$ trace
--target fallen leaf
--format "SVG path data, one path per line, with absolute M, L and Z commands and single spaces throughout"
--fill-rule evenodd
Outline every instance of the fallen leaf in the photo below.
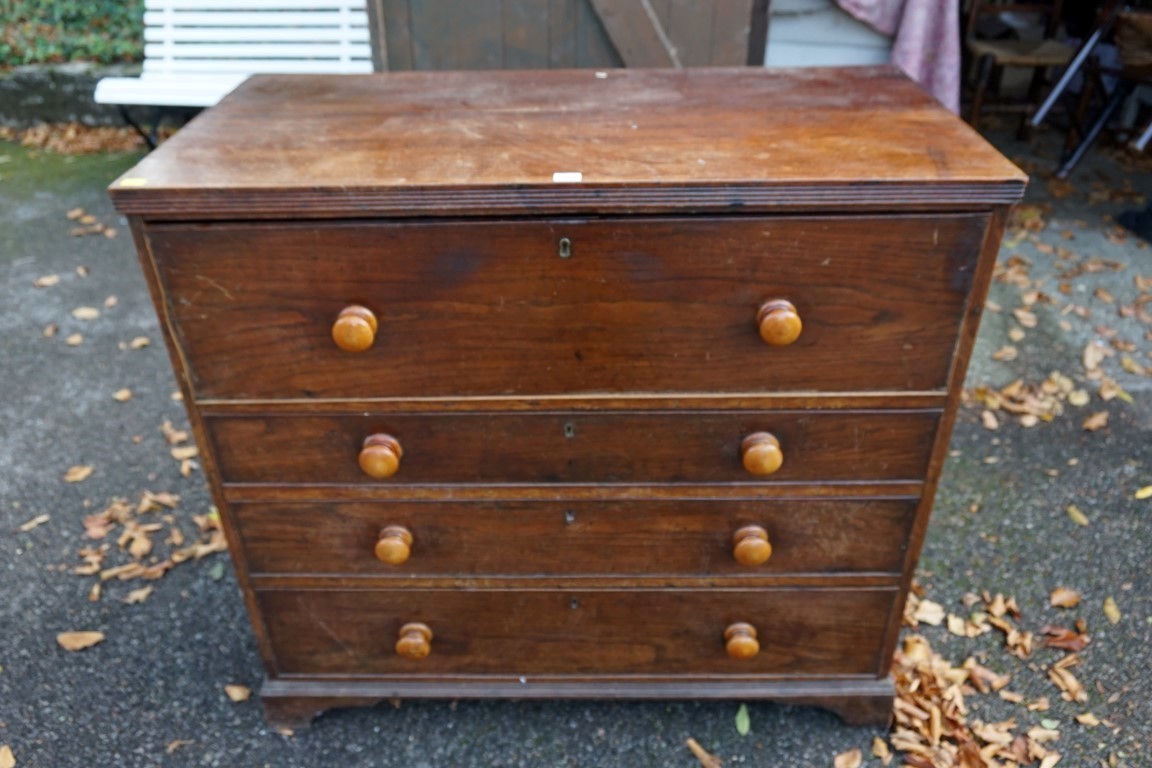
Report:
M 1024 330 L 1018 327 L 1014 326 L 1008 330 L 1008 334 L 1009 340 L 1017 343 L 1023 340 L 1026 336 Z
M 143 603 L 151 594 L 154 588 L 151 585 L 128 592 L 121 602 L 131 605 Z
M 79 333 L 75 333 L 68 336 L 65 340 L 66 344 L 70 346 L 78 346 L 83 343 L 83 335 Z
M 188 440 L 189 436 L 188 432 L 184 430 L 179 430 L 174 427 L 169 420 L 165 420 L 161 426 L 161 430 L 167 441 L 170 445 L 177 445 Z
M 86 266 L 81 265 L 76 268 L 76 273 L 79 277 L 84 278 L 88 277 L 89 271 Z
M 1069 518 L 1078 525 L 1083 526 L 1089 525 L 1089 519 L 1076 505 L 1072 504 L 1067 507 L 1066 511 Z
M 1018 355 L 1018 349 L 1011 345 L 1004 345 L 993 353 L 991 357 L 994 361 L 1007 362 L 1017 359 Z
M 51 338 L 56 336 L 59 330 L 59 326 L 55 323 L 51 323 L 46 325 L 43 331 L 43 336 L 47 338 Z
M 1102 287 L 1097 287 L 1094 292 L 1095 297 L 1109 304 L 1114 303 L 1114 298 L 1112 294 Z
M 1082 424 L 1082 429 L 1086 431 L 1098 431 L 1107 425 L 1109 416 L 1109 412 L 1105 411 L 1099 411 L 1093 413 L 1084 420 Z
M 1080 723 L 1089 727 L 1094 727 L 1100 724 L 1100 720 L 1091 712 L 1087 712 L 1075 716 L 1075 719 Z
M 251 692 L 249 688 L 245 686 L 237 684 L 225 685 L 224 689 L 228 697 L 232 702 L 237 703 L 246 701 L 250 698 Z
M 1072 406 L 1081 407 L 1087 404 L 1090 400 L 1090 394 L 1085 390 L 1081 389 L 1077 389 L 1068 394 L 1068 401 Z
M 1027 309 L 1018 308 L 1011 311 L 1013 315 L 1019 324 L 1025 328 L 1035 328 L 1037 325 L 1037 318 L 1035 314 Z
M 721 768 L 722 764 L 720 760 L 703 749 L 694 738 L 689 738 L 685 741 L 686 745 L 700 763 L 703 768 Z
M 103 641 L 105 637 L 104 633 L 97 631 L 73 631 L 67 632 L 59 633 L 56 638 L 59 645 L 67 651 L 73 652 L 85 649 L 95 645 Z
M 47 514 L 43 514 L 35 517 L 21 525 L 18 530 L 21 532 L 27 532 L 32 530 L 37 527 L 46 523 L 50 520 L 50 516 Z
M 919 622 L 925 623 L 935 626 L 939 626 L 945 619 L 945 612 L 942 606 L 935 602 L 928 600 L 921 600 L 914 614 L 914 618 Z
M 78 207 L 68 210 L 65 215 L 68 220 L 74 220 L 78 219 L 85 214 L 84 208 Z
M 992 430 L 998 429 L 1000 425 L 998 420 L 994 413 L 988 410 L 984 410 L 981 415 L 982 424 L 985 429 Z
M 125 402 L 132 399 L 133 394 L 131 390 L 127 388 L 123 388 L 116 391 L 113 395 L 113 399 L 119 402 Z
M 129 343 L 129 347 L 134 350 L 140 349 L 149 345 L 150 341 L 147 337 L 139 336 L 132 339 Z
M 860 768 L 863 761 L 863 756 L 860 749 L 856 748 L 836 755 L 834 762 L 834 768 Z
M 0 745 L 0 768 L 15 768 L 16 764 L 14 755 L 10 746 L 5 744 L 6 745 Z
M 63 477 L 64 482 L 71 483 L 76 483 L 81 482 L 89 477 L 94 472 L 94 467 L 90 465 L 76 465 L 69 468 Z
M 1134 499 L 1141 500 L 1152 498 L 1152 485 L 1140 487 L 1134 494 Z
M 99 582 L 95 582 L 92 586 L 89 592 L 88 599 L 91 602 L 97 602 L 100 600 L 102 593 L 102 584 Z
M 166 753 L 170 755 L 172 754 L 182 747 L 191 745 L 195 741 L 189 740 L 175 739 L 166 746 Z
M 37 278 L 34 282 L 34 287 L 39 288 L 51 287 L 59 283 L 60 279 L 59 275 L 55 274 L 47 275 Z
M 885 740 L 879 737 L 874 737 L 872 743 L 871 754 L 881 760 L 882 765 L 888 765 L 892 759 L 892 754 Z
M 1065 627 L 1046 625 L 1039 630 L 1045 635 L 1043 643 L 1045 647 L 1051 647 L 1075 653 L 1082 651 L 1090 643 L 1090 638 L 1086 635 Z
M 85 306 L 74 308 L 71 313 L 74 318 L 81 320 L 93 320 L 99 318 L 100 312 L 97 308 Z
M 1053 768 L 1061 759 L 1061 754 L 1054 752 L 1050 752 L 1041 761 L 1039 768 Z
M 1095 340 L 1088 343 L 1085 347 L 1082 356 L 1083 367 L 1088 371 L 1092 371 L 1098 368 L 1105 358 L 1115 353 L 1098 340 Z
M 117 229 L 113 227 L 106 227 L 103 231 L 104 236 L 109 239 L 112 239 L 116 237 L 118 233 Z
M 104 308 L 111 308 L 115 307 L 118 303 L 118 298 L 114 295 L 110 295 L 105 299 L 104 304 Z
M 1103 611 L 1106 617 L 1111 624 L 1115 625 L 1121 620 L 1122 616 L 1121 612 L 1112 596 L 1105 599 L 1103 606 Z
M 179 461 L 183 461 L 198 456 L 198 448 L 195 446 L 184 446 L 180 447 L 171 448 L 171 454 L 173 458 Z
M 1081 598 L 1081 594 L 1074 590 L 1062 587 L 1058 587 L 1051 592 L 1050 597 L 1050 605 L 1053 607 L 1072 608 L 1079 604 Z
M 746 704 L 741 704 L 737 711 L 735 718 L 735 726 L 737 731 L 740 736 L 747 736 L 750 731 L 750 716 Z

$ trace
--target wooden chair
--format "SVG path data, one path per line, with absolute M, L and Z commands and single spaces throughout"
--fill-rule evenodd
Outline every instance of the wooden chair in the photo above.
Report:
M 1033 71 L 1027 98 L 1024 103 L 998 105 L 1000 109 L 1030 112 L 1038 101 L 1049 69 L 1066 66 L 1073 56 L 1074 48 L 1054 38 L 1060 23 L 1062 1 L 1021 3 L 986 0 L 972 0 L 966 26 L 965 49 L 976 65 L 976 78 L 968 122 L 977 128 L 985 106 L 986 96 L 995 73 L 1007 67 L 1029 68 Z M 1042 23 L 1043 36 L 1036 40 L 1014 39 L 983 39 L 977 36 L 981 18 L 996 14 L 1006 13 L 1038 15 Z M 1026 130 L 1026 123 L 1022 123 L 1021 131 Z

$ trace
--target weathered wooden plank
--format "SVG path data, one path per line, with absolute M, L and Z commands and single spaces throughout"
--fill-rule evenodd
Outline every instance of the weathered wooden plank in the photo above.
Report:
M 577 5 L 585 0 L 548 0 L 548 23 L 549 45 L 548 61 L 551 68 L 571 68 L 576 66 L 577 24 Z
M 650 0 L 589 0 L 624 64 L 631 67 L 677 67 L 681 64 L 677 55 L 655 13 Z
M 501 8 L 503 59 L 504 68 L 529 69 L 547 68 L 549 64 L 549 0 L 503 0 Z
M 709 4 L 713 6 L 713 23 L 710 44 L 711 54 L 709 64 L 715 66 L 738 66 L 747 63 L 753 6 L 752 0 L 715 0 Z

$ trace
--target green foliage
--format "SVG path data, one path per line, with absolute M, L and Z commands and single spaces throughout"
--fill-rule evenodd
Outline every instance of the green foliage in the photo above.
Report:
M 0 18 L 4 21 L 0 33 L 0 69 L 32 63 L 56 63 L 82 60 L 103 63 L 141 60 L 143 44 L 143 0 L 0 0 Z

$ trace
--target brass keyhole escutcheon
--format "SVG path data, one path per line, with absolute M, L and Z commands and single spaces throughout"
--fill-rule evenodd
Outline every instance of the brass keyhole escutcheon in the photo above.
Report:
M 572 243 L 570 239 L 566 237 L 561 237 L 558 242 L 558 254 L 560 258 L 566 259 L 571 257 L 572 253 Z

